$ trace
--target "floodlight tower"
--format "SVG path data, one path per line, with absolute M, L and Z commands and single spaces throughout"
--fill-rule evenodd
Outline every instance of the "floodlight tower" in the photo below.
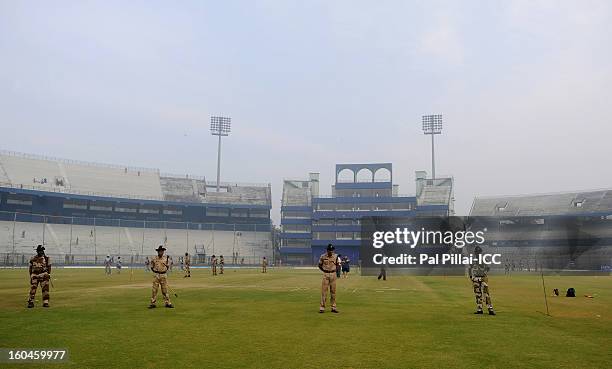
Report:
M 210 125 L 211 134 L 218 136 L 218 151 L 217 174 L 217 192 L 221 191 L 220 190 L 220 173 L 221 151 L 221 136 L 229 136 L 231 129 L 231 117 L 211 116 Z
M 425 135 L 431 135 L 431 140 L 432 162 L 432 179 L 435 179 L 435 159 L 434 138 L 436 134 L 441 134 L 442 128 L 442 117 L 441 113 L 436 115 L 426 115 L 422 116 L 422 128 Z

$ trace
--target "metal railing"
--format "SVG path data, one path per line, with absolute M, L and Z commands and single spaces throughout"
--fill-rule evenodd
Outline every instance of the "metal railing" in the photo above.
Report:
M 327 195 L 329 194 L 321 195 L 321 194 L 312 198 L 315 198 L 313 199 L 322 198 L 343 198 L 341 199 L 350 198 L 356 198 L 377 199 L 382 199 L 390 197 L 392 198 L 401 197 L 399 198 L 411 197 L 415 197 L 415 195 L 413 194 L 394 194 L 390 195 L 374 196 L 349 196 Z
M 271 187 L 271 183 L 258 183 L 238 182 L 220 182 L 220 186 L 225 187 L 248 187 L 267 188 Z M 216 187 L 217 184 L 216 181 L 207 181 L 205 182 L 207 186 Z
M 205 181 L 205 176 L 186 174 L 182 174 L 168 173 L 162 172 L 164 173 L 160 173 L 160 177 L 168 178 L 183 179 Z
M 161 243 L 170 245 L 174 251 L 209 254 L 213 254 L 221 248 L 227 247 L 228 243 L 215 243 L 215 232 L 234 234 L 229 246 L 232 250 L 244 252 L 245 257 L 250 254 L 254 255 L 256 250 L 272 250 L 272 229 L 270 224 L 214 223 L 200 223 L 157 221 L 145 221 L 99 218 L 53 216 L 0 211 L 0 221 L 4 222 L 1 232 L 7 232 L 0 236 L 0 251 L 9 254 L 22 254 L 25 250 L 38 244 L 55 245 L 47 249 L 61 250 L 60 255 L 71 255 L 84 248 L 91 251 L 87 256 L 99 257 L 111 250 L 115 250 L 117 255 L 125 256 L 145 254 L 144 250 Z M 244 237 L 242 232 L 248 232 L 252 237 Z M 204 238 L 205 245 L 201 243 Z
M 66 164 L 70 164 L 96 167 L 114 169 L 118 169 L 132 171 L 137 171 L 151 173 L 159 173 L 159 169 L 150 168 L 142 167 L 137 167 L 122 165 L 92 162 L 68 159 L 54 157 L 35 154 L 24 153 L 12 151 L 4 150 L 0 150 L 0 155 L 23 158 L 28 159 L 49 161 L 65 163 Z
M 153 173 L 162 176 L 173 178 L 184 178 L 200 180 L 204 181 L 207 186 L 216 186 L 216 182 L 212 181 L 206 181 L 204 176 L 184 174 L 160 173 L 160 170 L 155 168 L 138 167 L 123 165 L 100 163 L 76 160 L 33 154 L 4 150 L 0 150 L 0 155 L 29 159 L 57 162 L 68 164 L 114 169 L 127 170 L 133 172 L 139 172 Z M 271 187 L 271 183 L 252 183 L 230 182 L 221 182 L 221 185 L 227 187 Z M 144 197 L 135 197 L 139 199 Z M 149 199 L 150 197 L 144 198 Z
M 37 191 L 57 193 L 68 194 L 114 198 L 119 199 L 148 200 L 193 203 L 193 199 L 178 199 L 167 200 L 163 197 L 141 195 L 108 193 L 93 191 L 83 191 L 54 186 L 41 186 L 22 184 L 14 185 L 8 182 L 0 182 L 0 187 L 31 190 Z M 265 198 L 257 199 L 259 198 L 251 199 L 244 194 L 237 194 L 232 197 L 232 194 L 224 196 L 225 192 L 218 195 L 204 196 L 197 197 L 202 201 L 196 202 L 204 204 L 210 203 L 217 204 L 232 204 L 241 203 L 240 201 L 248 202 L 250 200 L 261 201 L 269 204 L 271 200 L 268 191 Z
M 53 253 L 47 255 L 50 259 L 51 265 L 64 267 L 69 266 L 104 266 L 106 255 L 78 254 L 61 254 Z M 147 257 L 151 258 L 153 253 L 143 255 L 137 254 L 113 254 L 113 262 L 111 265 L 112 273 L 117 273 L 116 262 L 120 255 L 122 267 L 127 269 L 127 273 L 131 269 L 137 270 L 142 272 L 151 273 L 149 269 L 145 267 L 145 262 Z M 34 251 L 30 254 L 16 253 L 0 253 L 0 266 L 5 267 L 19 267 L 24 268 L 28 266 L 30 258 L 36 253 Z M 231 254 L 225 257 L 225 267 L 232 267 L 240 266 L 249 267 L 261 266 L 261 256 L 245 255 L 238 254 L 237 258 L 233 258 Z M 209 255 L 203 254 L 191 254 L 191 266 L 202 267 L 210 266 L 210 262 Z M 181 264 L 179 258 L 175 256 L 173 258 L 173 267 L 171 273 L 182 273 Z
M 106 193 L 105 192 L 74 190 L 76 189 L 54 186 L 42 186 L 23 184 L 13 184 L 6 182 L 0 182 L 0 187 L 31 190 L 46 192 L 60 193 L 65 194 L 73 194 L 102 197 L 121 198 L 128 199 L 151 200 L 165 201 L 163 197 L 128 194 Z

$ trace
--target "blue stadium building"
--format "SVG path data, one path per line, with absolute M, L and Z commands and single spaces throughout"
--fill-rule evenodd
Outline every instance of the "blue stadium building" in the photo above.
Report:
M 286 263 L 309 265 L 316 262 L 329 242 L 335 245 L 337 254 L 347 255 L 354 262 L 359 261 L 359 250 L 361 233 L 360 222 L 363 217 L 380 216 L 453 215 L 453 181 L 451 177 L 427 179 L 426 172 L 420 171 L 416 173 L 416 195 L 399 195 L 398 186 L 393 183 L 393 171 L 391 163 L 377 163 L 373 164 L 336 164 L 335 179 L 330 196 L 319 195 L 319 173 L 311 173 L 308 180 L 284 180 L 281 213 L 281 256 Z

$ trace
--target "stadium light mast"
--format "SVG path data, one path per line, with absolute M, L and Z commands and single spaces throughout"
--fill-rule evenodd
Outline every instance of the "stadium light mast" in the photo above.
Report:
M 221 191 L 220 190 L 220 174 L 221 152 L 221 136 L 229 136 L 231 129 L 231 117 L 211 116 L 210 122 L 210 126 L 211 134 L 218 136 L 218 150 L 217 173 L 217 192 Z
M 435 179 L 435 159 L 434 138 L 436 134 L 441 134 L 442 128 L 442 114 L 437 114 L 435 115 L 426 115 L 422 116 L 422 128 L 425 135 L 431 135 L 431 141 L 432 163 L 432 179 Z

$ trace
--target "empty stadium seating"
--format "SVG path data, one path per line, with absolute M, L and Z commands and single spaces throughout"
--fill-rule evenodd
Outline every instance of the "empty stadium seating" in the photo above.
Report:
M 157 245 L 165 244 L 169 254 L 177 258 L 187 252 L 194 254 L 202 251 L 209 255 L 223 255 L 230 258 L 234 251 L 248 258 L 251 262 L 263 256 L 270 258 L 272 254 L 271 237 L 270 232 L 261 232 L 209 230 L 146 228 L 72 225 L 68 224 L 47 224 L 41 223 L 0 221 L 0 254 L 33 255 L 36 245 L 45 244 L 47 254 L 63 256 L 68 255 L 93 256 L 118 255 L 126 256 L 135 255 L 153 255 Z
M 204 196 L 204 202 L 213 203 L 241 204 L 262 205 L 266 205 L 269 203 L 271 196 L 269 187 L 255 186 L 227 186 L 225 188 L 227 192 L 206 192 Z
M 417 203 L 419 206 L 430 205 L 445 205 L 449 204 L 452 191 L 452 187 L 448 186 L 425 186 L 421 194 L 417 199 Z
M 311 192 L 309 188 L 293 188 L 289 186 L 285 185 L 283 189 L 283 198 L 282 202 L 283 206 L 311 206 Z
M 77 164 L 65 164 L 67 176 L 72 188 L 82 192 L 103 193 L 119 196 L 126 195 L 133 197 L 151 198 L 160 199 L 162 195 L 160 181 L 158 172 L 153 170 L 127 170 L 127 168 L 121 168 L 107 167 Z
M 591 213 L 602 213 L 609 212 L 612 207 L 612 190 L 600 190 L 596 191 L 572 192 L 550 194 L 540 194 L 516 196 L 486 197 L 475 197 L 470 214 L 474 216 L 524 216 L 531 215 L 535 216 L 546 215 L 580 214 Z
M 206 190 L 213 184 L 208 184 L 204 179 L 191 176 L 166 175 L 160 176 L 159 169 L 142 168 L 73 161 L 5 151 L 0 151 L 0 183 L 7 187 L 13 187 L 58 192 L 128 198 L 149 199 L 186 202 L 261 205 L 271 205 L 270 185 L 257 184 L 243 185 L 231 183 L 223 183 L 221 192 Z
M 162 192 L 165 200 L 170 201 L 174 201 L 197 202 L 201 201 L 199 197 L 198 184 L 195 179 L 186 178 L 162 177 L 160 179 Z
M 250 257 L 249 262 L 263 255 L 272 257 L 269 211 L 271 204 L 270 185 L 221 183 L 222 191 L 207 191 L 214 186 L 203 178 L 186 175 L 160 175 L 159 169 L 139 168 L 91 163 L 4 151 L 0 151 L 0 187 L 3 187 L 0 214 L 0 251 L 6 264 L 7 257 L 21 259 L 22 255 L 32 255 L 36 244 L 46 244 L 48 254 L 64 257 L 66 255 L 77 256 L 76 261 L 91 263 L 107 254 L 127 256 L 152 255 L 156 245 L 167 244 L 168 253 L 177 257 L 187 252 L 200 252 L 222 254 L 230 257 L 235 250 Z M 133 199 L 158 200 L 151 205 Z M 183 204 L 163 204 L 163 201 L 187 203 Z M 78 194 L 78 200 L 67 194 Z M 216 204 L 209 209 L 205 203 Z M 33 195 L 33 190 L 44 192 Z M 123 198 L 131 200 L 123 204 Z M 214 213 L 220 208 L 226 211 Z
M 56 179 L 60 180 L 64 178 L 57 161 L 40 160 L 26 157 L 7 155 L 2 154 L 0 157 L 0 163 L 2 166 L 2 176 L 8 179 L 7 183 L 20 184 L 41 186 L 50 188 L 57 186 Z

